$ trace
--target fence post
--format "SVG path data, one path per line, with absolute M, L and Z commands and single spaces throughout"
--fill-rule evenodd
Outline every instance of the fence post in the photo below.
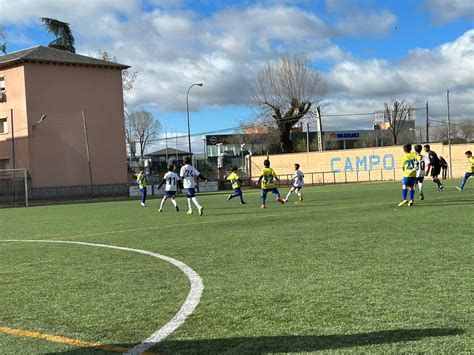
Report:
M 383 169 L 380 169 L 381 175 L 381 181 L 383 181 Z
M 326 173 L 322 172 L 322 182 L 324 186 L 325 184 L 325 175 L 324 174 Z
M 335 185 L 336 181 L 336 177 L 335 179 L 336 172 L 333 171 L 333 182 Z
M 369 182 L 371 182 L 371 170 L 368 171 L 369 175 Z
M 358 170 L 356 170 L 356 181 L 359 182 L 359 177 Z
M 314 184 L 314 173 L 311 173 L 312 183 L 313 186 Z
M 347 183 L 347 171 L 344 171 L 345 175 L 345 183 Z
M 394 175 L 393 180 L 396 181 L 396 178 L 395 169 L 393 169 L 394 174 L 392 175 Z

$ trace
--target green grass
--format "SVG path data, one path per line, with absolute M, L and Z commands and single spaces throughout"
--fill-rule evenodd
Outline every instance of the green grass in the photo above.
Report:
M 178 310 L 189 291 L 189 281 L 177 268 L 163 261 L 135 253 L 76 245 L 2 242 L 7 239 L 52 239 L 81 241 L 131 247 L 160 253 L 183 261 L 201 275 L 206 289 L 195 312 L 176 332 L 152 350 L 167 353 L 254 353 L 343 352 L 350 353 L 425 352 L 454 353 L 474 351 L 473 331 L 472 272 L 474 189 L 470 185 L 461 193 L 449 186 L 443 193 L 436 192 L 434 183 L 426 182 L 426 201 L 415 201 L 415 207 L 395 207 L 400 199 L 399 183 L 344 185 L 304 188 L 304 205 L 298 206 L 291 202 L 283 206 L 270 199 L 267 210 L 260 210 L 258 191 L 244 191 L 248 205 L 241 205 L 235 200 L 227 202 L 225 194 L 197 196 L 206 209 L 203 217 L 185 215 L 185 199 L 178 199 L 182 212 L 176 213 L 168 201 L 162 214 L 158 214 L 158 200 L 150 200 L 146 209 L 140 208 L 137 201 L 61 205 L 1 210 L 0 251 L 0 326 L 54 334 L 86 341 L 133 346 L 164 325 Z M 0 333 L 1 353 L 85 353 L 89 350 L 61 344 Z

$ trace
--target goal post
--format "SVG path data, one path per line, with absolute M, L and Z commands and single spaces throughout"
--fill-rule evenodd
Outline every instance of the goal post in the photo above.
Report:
M 0 207 L 5 207 L 28 206 L 29 202 L 27 173 L 26 169 L 0 169 Z

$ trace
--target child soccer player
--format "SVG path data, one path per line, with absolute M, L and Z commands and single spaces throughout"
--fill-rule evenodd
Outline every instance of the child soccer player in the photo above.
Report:
M 200 178 L 207 181 L 205 177 L 200 174 L 200 172 L 191 165 L 191 158 L 192 157 L 188 156 L 183 159 L 184 166 L 181 167 L 180 174 L 181 179 L 183 179 L 183 186 L 187 191 L 188 210 L 187 215 L 193 215 L 192 206 L 192 202 L 198 208 L 198 212 L 201 217 L 203 214 L 203 207 L 199 203 L 195 196 L 196 179 Z
M 430 149 L 430 145 L 426 144 L 428 145 L 424 145 L 424 149 L 427 154 L 428 152 L 428 157 L 430 161 L 430 165 L 429 165 L 427 170 L 427 174 L 431 172 L 432 181 L 438 185 L 438 192 L 442 191 L 444 189 L 445 185 L 442 184 L 438 177 L 441 171 L 441 162 L 439 158 L 435 152 Z
M 168 172 L 165 174 L 163 179 L 158 188 L 159 190 L 164 183 L 165 185 L 165 192 L 162 200 L 160 205 L 159 212 L 163 212 L 162 211 L 164 204 L 168 197 L 171 198 L 171 202 L 174 206 L 176 211 L 178 212 L 179 208 L 175 199 L 177 191 L 177 185 L 180 178 L 174 171 L 175 167 L 172 163 L 168 167 Z
M 456 188 L 460 191 L 462 191 L 469 177 L 474 176 L 474 158 L 471 151 L 467 151 L 466 150 L 465 155 L 469 162 L 468 172 L 466 172 L 464 177 L 461 183 L 460 187 L 458 187 Z
M 424 200 L 423 183 L 426 169 L 430 163 L 429 159 L 421 154 L 422 150 L 422 146 L 420 144 L 416 144 L 414 148 L 416 153 L 416 159 L 415 163 L 416 177 L 415 184 L 418 185 L 420 197 L 420 200 Z
M 303 199 L 302 197 L 301 192 L 300 192 L 304 185 L 304 174 L 299 170 L 300 166 L 299 164 L 294 164 L 294 166 L 295 170 L 293 179 L 294 181 L 293 185 L 287 195 L 286 194 L 285 202 L 287 202 L 291 194 L 291 193 L 295 191 L 299 198 L 300 203 Z
M 404 172 L 404 176 L 402 180 L 402 201 L 397 205 L 400 207 L 408 203 L 408 206 L 413 206 L 413 202 L 415 191 L 414 183 L 415 185 L 416 176 L 415 163 L 417 159 L 417 155 L 411 152 L 412 148 L 411 144 L 407 144 L 403 146 L 404 153 L 406 153 L 402 160 L 402 168 Z M 407 197 L 408 189 L 410 190 L 410 202 L 407 201 Z
M 147 179 L 149 175 L 149 174 L 145 172 L 143 168 L 141 168 L 138 175 L 136 177 L 136 181 L 139 185 L 139 190 L 141 193 L 141 205 L 142 207 L 146 207 L 146 203 L 145 205 L 147 194 Z
M 282 203 L 283 205 L 285 201 L 281 198 L 280 194 L 275 184 L 275 180 L 279 181 L 278 177 L 272 168 L 270 168 L 270 162 L 267 158 L 264 162 L 264 167 L 262 170 L 261 175 L 257 183 L 257 187 L 261 182 L 261 190 L 262 188 L 261 199 L 262 203 L 261 208 L 265 210 L 266 206 L 265 204 L 268 191 L 277 196 L 276 201 Z
M 238 168 L 237 167 L 233 167 L 232 169 L 232 173 L 227 177 L 227 180 L 230 181 L 234 190 L 234 194 L 232 196 L 232 194 L 228 196 L 227 201 L 231 200 L 233 198 L 238 197 L 240 198 L 240 202 L 241 204 L 245 204 L 245 203 L 243 199 L 243 194 L 241 189 L 242 181 L 237 173 L 238 172 Z

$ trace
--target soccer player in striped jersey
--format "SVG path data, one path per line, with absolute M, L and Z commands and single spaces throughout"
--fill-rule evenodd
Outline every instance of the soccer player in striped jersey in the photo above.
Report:
M 262 170 L 261 175 L 257 183 L 257 186 L 261 184 L 261 190 L 262 188 L 261 197 L 261 208 L 265 210 L 266 206 L 265 203 L 268 192 L 270 192 L 276 196 L 276 201 L 281 202 L 283 205 L 285 201 L 282 199 L 278 190 L 276 187 L 275 181 L 279 181 L 278 177 L 272 168 L 270 168 L 270 162 L 267 158 L 264 162 L 264 167 Z
M 146 204 L 145 204 L 147 196 L 147 179 L 149 175 L 149 173 L 145 173 L 144 169 L 142 168 L 141 168 L 138 175 L 136 177 L 136 182 L 137 182 L 139 186 L 139 190 L 141 194 L 141 201 L 140 205 L 143 207 L 146 207 Z
M 422 150 L 422 145 L 418 144 L 414 147 L 417 157 L 415 161 L 416 178 L 415 185 L 416 183 L 419 189 L 420 199 L 420 200 L 424 200 L 423 182 L 424 180 L 426 170 L 428 167 L 430 163 L 429 159 L 421 154 Z
M 242 204 L 246 204 L 243 199 L 243 194 L 241 188 L 242 183 L 243 183 L 238 174 L 238 170 L 237 166 L 232 168 L 232 172 L 227 178 L 227 180 L 230 181 L 234 190 L 234 194 L 229 195 L 227 199 L 228 201 L 236 197 L 240 197 L 240 203 Z
M 176 212 L 178 212 L 179 208 L 176 201 L 176 197 L 178 182 L 180 179 L 179 175 L 174 172 L 175 167 L 172 163 L 168 167 L 168 172 L 165 174 L 163 179 L 158 188 L 159 190 L 165 183 L 165 192 L 162 200 L 160 204 L 159 212 L 162 212 L 165 201 L 169 198 L 171 199 L 171 202 L 175 208 Z
M 474 158 L 471 151 L 467 151 L 466 150 L 465 155 L 468 160 L 469 164 L 468 171 L 466 172 L 464 177 L 461 183 L 460 187 L 455 187 L 460 191 L 462 191 L 469 177 L 474 176 Z
M 204 215 L 203 214 L 203 207 L 199 203 L 195 196 L 195 191 L 197 183 L 196 180 L 200 178 L 206 181 L 208 180 L 196 169 L 191 165 L 192 160 L 190 156 L 188 156 L 183 159 L 184 166 L 182 166 L 180 172 L 180 176 L 183 180 L 183 188 L 187 189 L 188 215 L 193 215 L 192 202 L 197 208 L 200 216 Z
M 411 144 L 407 144 L 403 146 L 405 154 L 402 160 L 402 168 L 404 172 L 404 176 L 402 180 L 402 201 L 397 205 L 400 207 L 408 203 L 408 206 L 413 206 L 413 201 L 415 192 L 415 188 L 414 186 L 416 178 L 415 162 L 417 159 L 417 155 L 411 152 L 412 148 Z M 407 198 L 408 190 L 410 190 L 410 201 L 408 202 Z
M 286 194 L 285 202 L 287 202 L 292 192 L 296 192 L 297 195 L 300 202 L 304 200 L 301 194 L 301 189 L 303 188 L 304 184 L 304 174 L 298 169 L 300 169 L 300 165 L 298 164 L 294 164 L 295 171 L 294 174 L 293 178 L 294 182 L 293 185 L 287 195 Z

